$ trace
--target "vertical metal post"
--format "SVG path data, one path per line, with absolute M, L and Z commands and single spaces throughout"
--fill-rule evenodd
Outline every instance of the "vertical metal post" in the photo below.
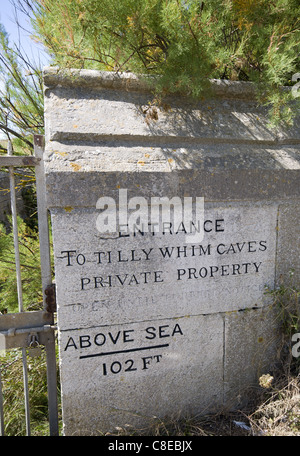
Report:
M 14 168 L 11 166 L 9 169 L 10 188 L 11 204 L 12 222 L 13 228 L 13 232 L 15 255 L 16 272 L 17 280 L 17 288 L 18 298 L 19 312 L 23 312 L 23 299 L 22 290 L 21 275 L 20 258 L 18 238 L 17 213 L 16 194 L 15 189 L 15 185 Z M 8 145 L 7 154 L 12 157 L 12 146 L 9 140 Z
M 21 272 L 20 257 L 18 237 L 17 212 L 14 170 L 12 166 L 9 169 L 10 186 L 11 204 L 12 219 L 13 231 L 14 242 L 17 286 L 18 298 L 19 312 L 24 312 L 23 303 L 22 285 L 21 276 Z M 23 379 L 24 386 L 25 408 L 26 430 L 27 437 L 30 435 L 30 414 L 29 405 L 28 382 L 28 378 L 27 361 L 26 352 L 25 348 L 22 348 Z M 12 157 L 12 146 L 9 140 L 7 154 Z
M 34 149 L 35 157 L 40 159 L 40 163 L 36 167 L 35 171 L 36 175 L 36 184 L 39 234 L 40 247 L 41 269 L 43 293 L 48 285 L 52 284 L 50 245 L 49 235 L 48 212 L 46 200 L 46 194 L 45 177 L 43 157 L 44 149 L 44 137 L 40 135 L 34 135 Z M 54 334 L 49 335 L 49 342 L 46 346 L 47 362 L 48 403 L 49 419 L 50 435 L 53 436 L 59 435 L 58 424 L 58 412 L 57 389 L 56 358 Z M 45 292 L 43 294 L 44 308 L 46 311 L 46 301 Z
M 2 386 L 1 369 L 1 365 L 0 368 L 0 436 L 4 436 L 4 421 L 3 404 L 3 399 Z
M 46 198 L 45 178 L 43 157 L 44 147 L 44 137 L 40 135 L 34 135 L 34 151 L 35 157 L 40 159 L 39 163 L 35 168 L 37 202 L 38 216 L 39 240 L 40 246 L 41 270 L 43 292 L 52 282 L 51 262 L 49 233 L 48 212 Z M 43 293 L 44 310 L 46 310 L 45 294 Z

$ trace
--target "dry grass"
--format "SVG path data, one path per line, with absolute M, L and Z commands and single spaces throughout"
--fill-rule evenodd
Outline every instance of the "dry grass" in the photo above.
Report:
M 287 378 L 279 378 L 268 390 L 268 396 L 264 402 L 260 403 L 255 411 L 248 417 L 252 427 L 254 434 L 258 434 L 272 436 L 300 436 L 300 378 L 298 373 L 298 376 L 290 376 Z
M 272 374 L 263 375 L 253 389 L 248 392 L 249 402 L 243 409 L 232 411 L 226 411 L 213 415 L 209 415 L 190 418 L 156 420 L 150 428 L 134 430 L 129 426 L 125 429 L 118 428 L 112 435 L 123 436 L 145 435 L 150 436 L 300 436 L 300 364 L 298 360 L 289 358 L 287 362 L 286 357 L 283 362 Z

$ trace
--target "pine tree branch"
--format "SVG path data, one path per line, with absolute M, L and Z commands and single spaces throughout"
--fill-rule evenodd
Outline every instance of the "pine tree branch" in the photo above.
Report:
M 0 124 L 0 128 L 3 132 L 8 133 L 9 133 L 25 142 L 26 144 L 32 148 L 34 147 L 33 143 L 31 142 L 26 138 L 17 132 L 13 130 L 7 126 L 1 123 Z

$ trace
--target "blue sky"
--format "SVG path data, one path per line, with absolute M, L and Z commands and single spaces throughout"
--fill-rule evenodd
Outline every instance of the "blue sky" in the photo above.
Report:
M 4 26 L 6 30 L 9 35 L 11 45 L 14 42 L 22 47 L 27 55 L 31 58 L 31 57 L 37 62 L 41 61 L 43 67 L 44 66 L 48 65 L 49 61 L 47 54 L 43 51 L 43 47 L 30 38 L 30 34 L 32 30 L 31 26 L 26 16 L 18 12 L 18 19 L 21 24 L 28 32 L 22 31 L 24 30 L 19 30 L 15 22 L 15 15 L 16 13 L 14 8 L 9 0 L 0 0 L 0 21 Z

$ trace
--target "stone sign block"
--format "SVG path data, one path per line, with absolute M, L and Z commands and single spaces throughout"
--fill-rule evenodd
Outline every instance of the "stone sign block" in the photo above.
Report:
M 263 306 L 267 301 L 264 292 L 265 286 L 274 287 L 277 207 L 273 205 L 250 205 L 222 207 L 214 205 L 205 209 L 203 241 L 196 243 L 191 239 L 187 244 L 185 232 L 170 232 L 169 226 L 165 233 L 141 232 L 126 234 L 119 232 L 114 236 L 105 236 L 97 230 L 97 220 L 100 210 L 74 209 L 67 213 L 64 209 L 56 209 L 52 214 L 57 277 L 64 277 L 63 283 L 57 283 L 57 291 L 61 329 L 66 330 L 76 327 L 80 318 L 80 327 L 88 327 L 96 322 L 100 324 L 119 323 L 146 320 L 225 312 Z
M 234 407 L 247 398 L 245 390 L 257 381 L 259 375 L 269 371 L 276 360 L 277 324 L 270 294 L 266 294 L 266 288 L 273 289 L 292 267 L 299 271 L 299 172 L 299 119 L 291 130 L 267 129 L 267 112 L 256 105 L 252 85 L 213 81 L 215 97 L 194 105 L 182 97 L 168 99 L 167 108 L 149 106 L 149 86 L 136 76 L 86 71 L 61 74 L 54 69 L 45 69 L 45 103 L 46 141 L 45 162 L 48 204 L 51 214 L 53 234 L 64 430 L 64 434 L 104 434 L 129 425 L 141 430 L 157 419 L 191 416 Z M 168 206 L 171 216 L 157 227 L 153 222 L 152 213 L 160 214 Z M 186 204 L 203 201 L 203 211 L 198 213 L 195 204 L 185 213 Z M 193 232 L 187 228 L 192 219 Z M 111 223 L 114 229 L 103 229 Z
M 62 382 L 65 386 L 64 392 L 67 409 L 67 434 L 78 432 L 101 433 L 121 427 L 131 426 L 135 430 L 154 423 L 156 417 L 163 416 L 176 419 L 182 414 L 187 416 L 215 408 L 222 400 L 222 385 L 223 377 L 222 359 L 223 355 L 222 346 L 223 321 L 220 315 L 198 315 L 192 318 L 188 316 L 179 318 L 157 319 L 132 323 L 97 326 L 81 329 L 76 329 L 62 332 L 60 342 L 64 352 L 63 361 L 68 368 L 62 370 Z M 195 358 L 195 346 L 201 347 L 201 353 Z M 90 413 L 83 414 L 82 410 L 89 410 Z

